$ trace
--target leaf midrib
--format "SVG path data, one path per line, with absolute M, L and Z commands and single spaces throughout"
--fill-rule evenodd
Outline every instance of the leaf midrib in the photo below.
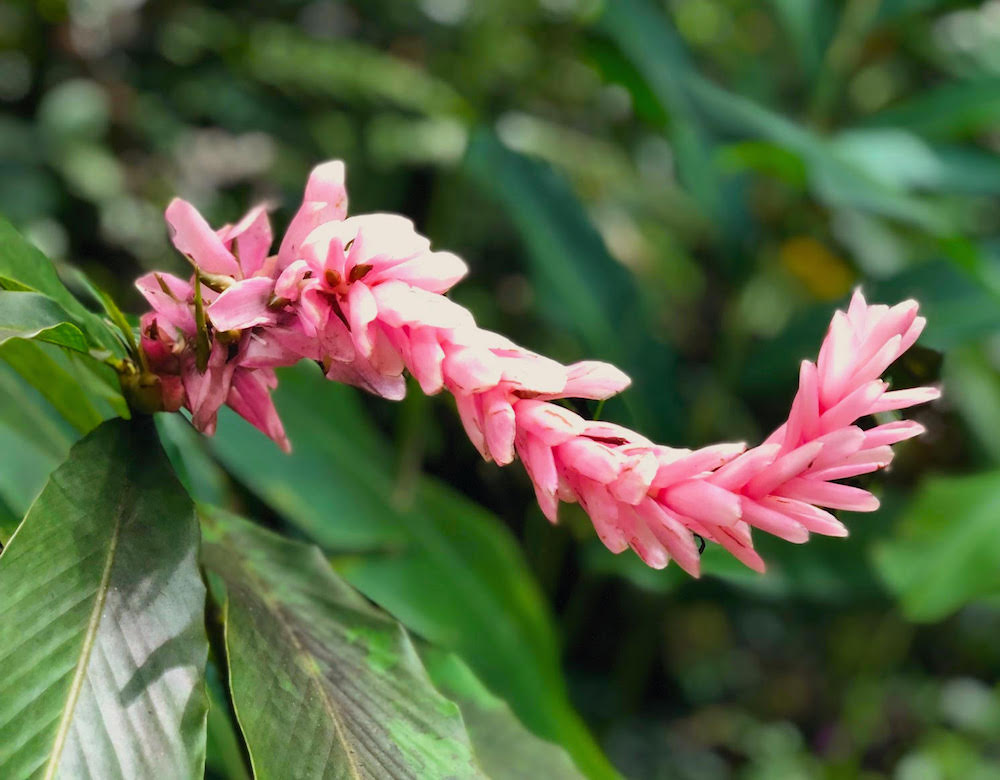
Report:
M 87 669 L 102 617 L 121 531 L 124 508 L 131 493 L 130 487 L 127 483 L 123 488 L 115 512 L 115 522 L 95 602 L 88 623 L 80 655 L 75 670 L 74 675 L 50 756 L 46 766 L 44 780 L 52 780 L 58 767 L 82 688 Z
M 271 597 L 271 588 L 247 566 L 241 565 L 241 573 L 254 587 L 253 591 L 295 647 L 303 669 L 315 682 L 326 710 L 330 717 L 348 760 L 351 777 L 363 780 L 363 776 L 347 737 L 345 726 L 326 688 L 326 681 L 313 656 L 302 644 L 293 626 L 289 624 L 282 609 Z M 241 562 L 245 560 L 238 550 L 230 548 L 234 558 Z M 232 672 L 230 668 L 230 685 L 232 685 Z M 228 629 L 228 609 L 226 619 Z M 228 630 L 226 636 L 228 641 Z M 247 745 L 249 749 L 249 739 Z

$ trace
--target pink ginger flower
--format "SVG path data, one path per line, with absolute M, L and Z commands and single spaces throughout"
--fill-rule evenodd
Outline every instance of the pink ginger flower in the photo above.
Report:
M 869 306 L 858 290 L 845 314 L 837 311 L 816 363 L 804 361 L 789 419 L 757 448 L 729 442 L 693 451 L 661 446 L 619 425 L 586 420 L 552 401 L 565 398 L 605 399 L 627 387 L 630 379 L 612 365 L 590 360 L 565 366 L 479 328 L 469 312 L 443 295 L 468 272 L 463 261 L 451 253 L 434 251 L 408 219 L 387 213 L 347 218 L 343 164 L 330 162 L 313 170 L 303 201 L 275 256 L 267 256 L 272 234 L 260 206 L 237 224 L 214 233 L 191 206 L 176 200 L 167 211 L 176 247 L 191 259 L 201 279 L 208 338 L 200 365 L 196 347 L 202 335 L 194 302 L 194 282 L 150 274 L 137 283 L 155 310 L 143 318 L 143 347 L 163 381 L 166 406 L 190 408 L 197 428 L 210 434 L 223 401 L 282 445 L 288 445 L 268 393 L 276 384 L 272 368 L 306 358 L 320 363 L 329 379 L 349 383 L 390 399 L 403 398 L 407 370 L 428 394 L 450 391 L 468 436 L 484 458 L 503 466 L 520 457 L 533 484 L 542 512 L 555 523 L 560 502 L 581 503 L 605 545 L 616 554 L 630 547 L 649 565 L 660 569 L 672 560 L 697 577 L 700 553 L 694 535 L 720 544 L 752 569 L 765 568 L 751 541 L 753 527 L 799 544 L 812 533 L 842 536 L 848 531 L 828 509 L 874 511 L 879 501 L 867 491 L 835 481 L 885 468 L 892 459 L 891 445 L 924 431 L 919 423 L 899 420 L 864 430 L 855 423 L 873 414 L 909 407 L 939 397 L 936 388 L 890 391 L 880 374 L 916 341 L 925 323 L 912 300 L 893 307 Z
M 762 572 L 765 565 L 752 547 L 752 527 L 796 543 L 806 542 L 810 533 L 846 537 L 847 529 L 828 509 L 868 512 L 878 509 L 878 499 L 865 490 L 833 481 L 883 469 L 894 457 L 890 445 L 923 433 L 923 426 L 913 421 L 893 421 L 865 430 L 854 424 L 861 418 L 930 401 L 939 397 L 939 390 L 930 387 L 893 391 L 877 377 L 916 341 L 925 324 L 912 300 L 893 307 L 868 305 L 858 289 L 846 314 L 837 311 L 816 363 L 803 361 L 799 388 L 788 420 L 761 445 L 748 450 L 743 443 L 715 445 L 691 452 L 655 445 L 625 428 L 590 423 L 556 404 L 521 401 L 515 405 L 518 452 L 534 485 L 540 506 L 554 522 L 559 501 L 580 502 L 592 519 L 604 544 L 616 554 L 631 546 L 650 567 L 661 568 L 672 558 L 695 577 L 699 572 L 699 557 L 692 533 L 720 544 L 747 566 Z

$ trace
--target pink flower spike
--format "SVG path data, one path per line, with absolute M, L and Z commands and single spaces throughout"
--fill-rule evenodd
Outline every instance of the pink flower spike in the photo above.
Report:
M 207 309 L 208 316 L 217 331 L 245 330 L 261 325 L 277 323 L 277 313 L 268 307 L 273 291 L 274 281 L 265 277 L 258 277 L 237 282 L 225 290 Z
M 203 272 L 239 278 L 241 274 L 241 270 L 234 256 L 226 248 L 222 241 L 195 208 L 188 202 L 175 198 L 166 209 L 166 220 L 171 232 L 171 239 L 175 247 Z

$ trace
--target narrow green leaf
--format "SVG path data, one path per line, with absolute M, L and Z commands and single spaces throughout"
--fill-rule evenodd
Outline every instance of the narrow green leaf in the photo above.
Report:
M 540 593 L 513 538 L 498 519 L 437 481 L 421 479 L 408 503 L 394 500 L 395 486 L 385 464 L 393 463 L 392 450 L 368 421 L 353 389 L 327 382 L 310 365 L 280 371 L 275 400 L 295 450 L 288 457 L 262 439 L 260 433 L 231 414 L 220 415 L 218 434 L 208 442 L 235 477 L 328 551 L 348 555 L 339 570 L 347 580 L 409 628 L 438 645 L 459 652 L 491 689 L 508 700 L 524 723 L 536 733 L 565 745 L 583 771 L 591 777 L 613 777 L 614 773 L 568 701 L 561 674 L 555 635 Z
M 458 708 L 434 689 L 406 632 L 400 625 L 374 608 L 334 574 L 317 548 L 284 539 L 220 510 L 203 511 L 205 534 L 204 560 L 207 568 L 222 578 L 226 584 L 225 633 L 232 697 L 257 778 L 319 777 L 394 777 L 435 778 L 480 776 Z
M 31 777 L 144 777 L 187 778 L 201 775 L 204 759 L 206 704 L 203 677 L 207 648 L 202 617 L 205 593 L 197 568 L 198 530 L 191 504 L 177 482 L 155 438 L 149 419 L 130 422 L 115 420 L 103 424 L 71 450 L 68 460 L 55 472 L 0 557 L 0 668 L 0 776 L 14 780 Z
M 971 476 L 930 478 L 926 481 L 904 514 L 895 537 L 875 546 L 875 565 L 888 586 L 899 598 L 908 617 L 918 621 L 931 621 L 941 619 L 970 601 L 1000 593 L 1000 536 L 997 532 L 997 522 L 1000 517 L 1000 472 L 994 471 Z
M 995 126 L 1000 120 L 1000 78 L 995 76 L 945 83 L 932 89 L 916 92 L 912 97 L 892 105 L 868 118 L 867 124 L 872 125 L 902 127 L 929 137 L 955 139 L 972 137 L 981 132 Z
M 54 344 L 86 354 L 89 350 L 87 339 L 78 327 L 70 321 L 69 315 L 53 300 L 45 295 L 33 292 L 7 291 L 0 291 L 0 345 L 10 339 L 36 339 Z
M 17 232 L 10 223 L 0 217 L 0 287 L 10 290 L 39 292 L 49 297 L 63 308 L 88 336 L 92 343 L 121 357 L 124 352 L 118 339 L 101 318 L 84 307 L 61 282 L 51 261 Z
M 488 776 L 494 780 L 518 780 L 531 777 L 545 778 L 549 780 L 565 780 L 582 777 L 565 750 L 558 746 L 540 739 L 522 725 L 505 702 L 490 692 L 458 656 L 424 645 L 420 650 L 421 657 L 433 683 L 444 695 L 459 705 L 477 760 Z

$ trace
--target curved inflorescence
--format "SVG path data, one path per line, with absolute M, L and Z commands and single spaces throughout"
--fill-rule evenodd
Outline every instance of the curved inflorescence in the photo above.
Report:
M 916 341 L 925 323 L 914 300 L 891 307 L 868 304 L 858 290 L 846 312 L 836 312 L 816 362 L 804 361 L 789 419 L 762 444 L 749 450 L 743 443 L 720 444 L 693 451 L 661 446 L 622 426 L 588 420 L 551 401 L 567 398 L 605 399 L 628 387 L 629 378 L 611 364 L 589 361 L 564 366 L 478 327 L 469 312 L 443 295 L 468 272 L 463 260 L 448 252 L 434 252 L 408 219 L 387 213 L 348 217 L 343 163 L 331 161 L 313 170 L 302 202 L 275 255 L 269 255 L 273 235 L 264 208 L 254 208 L 239 223 L 214 231 L 190 204 L 174 199 L 165 213 L 174 244 L 196 269 L 190 280 L 152 272 L 136 282 L 153 309 L 141 318 L 142 349 L 161 382 L 164 409 L 189 408 L 195 428 L 213 434 L 219 408 L 225 403 L 287 450 L 291 448 L 269 394 L 276 384 L 274 368 L 307 359 L 318 362 L 329 379 L 352 384 L 389 399 L 403 398 L 407 370 L 426 393 L 451 392 L 467 434 L 483 457 L 502 466 L 521 458 L 544 514 L 555 523 L 559 502 L 580 502 L 607 548 L 617 553 L 631 546 L 648 565 L 661 569 L 672 559 L 696 577 L 700 569 L 695 534 L 721 545 L 751 569 L 765 568 L 751 541 L 752 527 L 800 544 L 812 533 L 843 537 L 848 531 L 828 509 L 874 511 L 879 501 L 867 491 L 835 481 L 882 469 L 892 460 L 891 445 L 924 431 L 918 422 L 900 420 L 864 430 L 855 423 L 875 413 L 901 409 L 939 397 L 935 387 L 890 391 L 880 374 Z

